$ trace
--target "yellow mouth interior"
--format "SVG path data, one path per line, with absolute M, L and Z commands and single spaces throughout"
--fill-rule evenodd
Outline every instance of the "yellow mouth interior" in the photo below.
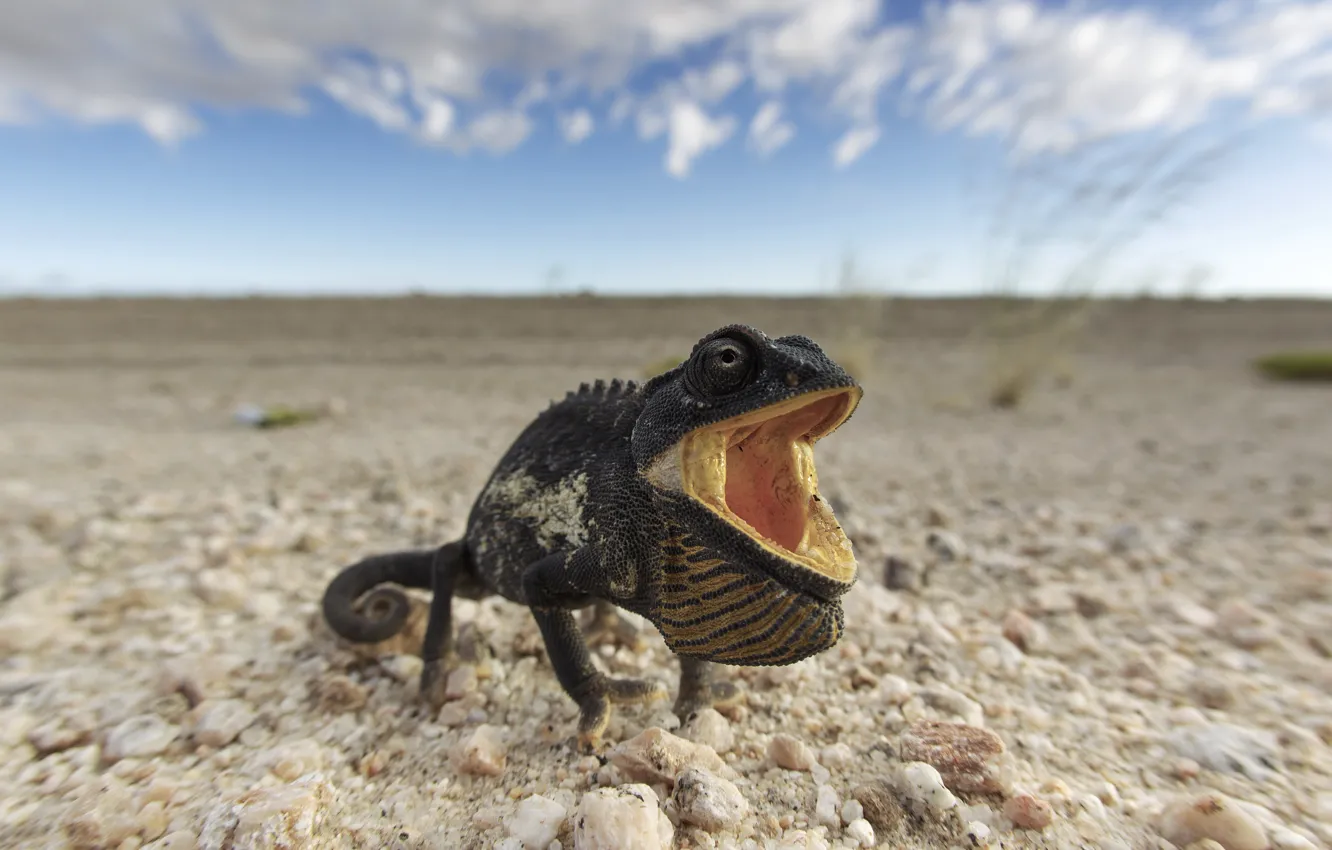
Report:
M 808 394 L 700 429 L 684 437 L 681 450 L 681 482 L 684 491 L 777 555 L 838 581 L 850 582 L 857 569 L 852 547 L 827 503 L 819 496 L 813 444 L 840 426 L 856 407 L 862 394 L 858 388 L 842 388 Z

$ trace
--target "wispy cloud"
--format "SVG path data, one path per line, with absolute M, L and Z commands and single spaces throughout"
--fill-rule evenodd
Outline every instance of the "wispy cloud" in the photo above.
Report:
M 829 156 L 844 167 L 863 155 L 881 135 L 881 110 L 889 108 L 919 117 L 935 129 L 999 138 L 1020 153 L 1058 152 L 1119 134 L 1195 127 L 1228 103 L 1254 119 L 1332 111 L 1332 0 L 1246 0 L 1149 6 L 1044 5 L 1026 0 L 959 0 L 930 3 L 917 22 L 882 25 L 879 0 L 533 0 L 399 0 L 391 5 L 365 0 L 273 3 L 260 0 L 52 0 L 0 5 L 0 123 L 32 123 L 51 113 L 89 123 L 130 122 L 164 143 L 177 143 L 204 129 L 198 107 L 270 109 L 301 113 L 316 90 L 383 128 L 456 152 L 478 149 L 502 155 L 524 143 L 537 121 L 551 121 L 571 144 L 587 137 L 601 113 L 612 127 L 632 116 L 643 139 L 667 138 L 664 168 L 679 177 L 688 174 L 696 157 L 729 141 L 739 120 L 748 123 L 748 147 L 760 156 L 789 142 L 800 120 L 779 106 L 793 88 L 815 93 L 845 128 Z M 714 58 L 644 90 L 639 83 L 644 67 L 714 48 Z M 737 115 L 737 93 L 748 88 L 759 108 L 751 115 Z
M 594 129 L 595 124 L 591 113 L 586 109 L 580 109 L 560 116 L 560 126 L 563 137 L 570 144 L 578 144 L 590 136 Z
M 832 154 L 834 164 L 839 168 L 848 166 L 860 157 L 878 142 L 880 135 L 880 129 L 875 126 L 867 126 L 853 129 L 847 132 L 833 145 Z
M 749 126 L 749 146 L 761 155 L 768 155 L 783 147 L 794 136 L 795 128 L 791 123 L 782 119 L 783 106 L 779 101 L 773 100 L 763 104 L 754 115 Z

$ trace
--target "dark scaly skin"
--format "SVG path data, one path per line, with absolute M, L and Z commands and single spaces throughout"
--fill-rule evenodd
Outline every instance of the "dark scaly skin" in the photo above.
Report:
M 595 669 L 573 611 L 595 605 L 594 627 L 627 639 L 611 613 L 617 607 L 643 616 L 655 626 L 682 662 L 675 711 L 683 721 L 700 708 L 736 699 L 740 693 L 731 683 L 713 682 L 714 663 L 748 666 L 787 665 L 832 648 L 844 629 L 840 597 L 856 581 L 839 582 L 780 557 L 681 492 L 655 487 L 645 475 L 653 460 L 677 445 L 687 432 L 812 391 L 858 387 L 853 379 L 804 336 L 772 339 L 746 326 L 729 326 L 702 338 L 687 361 L 641 386 L 633 382 L 587 383 L 537 416 L 501 458 L 471 510 L 463 537 L 434 550 L 400 551 L 369 557 L 344 569 L 326 588 L 323 612 L 332 629 L 349 640 L 378 641 L 394 635 L 406 620 L 407 600 L 393 585 L 433 590 L 424 648 L 421 695 L 435 709 L 443 702 L 444 662 L 451 638 L 451 602 L 454 595 L 475 599 L 493 593 L 529 608 L 541 632 L 554 671 L 563 689 L 580 707 L 579 740 L 584 749 L 595 748 L 609 720 L 612 703 L 648 702 L 666 697 L 664 686 L 653 680 L 611 678 Z M 756 353 L 758 365 L 742 388 L 718 395 L 698 390 L 703 345 L 723 335 L 743 341 Z

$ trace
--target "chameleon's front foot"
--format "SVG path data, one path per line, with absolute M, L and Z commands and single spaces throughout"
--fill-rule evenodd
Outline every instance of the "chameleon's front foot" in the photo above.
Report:
M 640 629 L 620 614 L 616 606 L 604 600 L 597 600 L 592 607 L 592 614 L 585 622 L 583 630 L 587 643 L 592 646 L 606 645 L 626 647 L 635 653 L 645 648 L 645 643 Z
M 592 753 L 598 749 L 611 717 L 612 704 L 646 704 L 668 697 L 667 688 L 659 681 L 647 679 L 623 678 L 611 678 L 599 674 L 590 686 L 588 694 L 579 700 L 580 714 L 578 729 L 578 746 L 584 753 Z
M 744 691 L 732 681 L 711 683 L 703 690 L 687 698 L 677 698 L 673 712 L 682 723 L 686 723 L 692 715 L 705 708 L 727 709 L 738 705 L 744 700 Z
M 679 691 L 673 710 L 681 723 L 685 723 L 696 712 L 708 707 L 725 708 L 737 705 L 744 700 L 744 691 L 732 681 L 718 681 L 714 679 L 715 665 L 707 661 L 685 657 L 680 657 L 681 671 Z

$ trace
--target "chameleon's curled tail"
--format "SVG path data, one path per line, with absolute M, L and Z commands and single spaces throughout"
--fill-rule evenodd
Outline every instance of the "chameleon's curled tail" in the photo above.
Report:
M 424 550 L 406 550 L 367 557 L 343 569 L 327 586 L 322 601 L 323 615 L 330 627 L 343 638 L 360 643 L 375 643 L 394 637 L 406 623 L 410 608 L 408 597 L 398 587 L 378 587 L 390 583 L 409 588 L 428 589 L 432 588 L 432 568 L 438 551 L 434 549 Z M 353 607 L 358 599 L 369 591 L 359 612 Z

